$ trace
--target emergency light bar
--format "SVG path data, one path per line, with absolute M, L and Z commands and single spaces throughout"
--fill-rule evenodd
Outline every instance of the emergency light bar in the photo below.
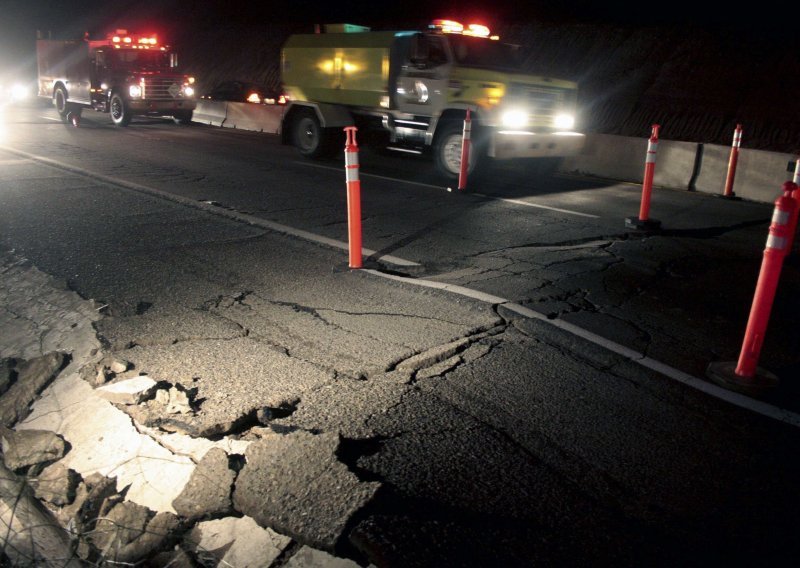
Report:
M 127 44 L 129 45 L 134 43 L 145 46 L 154 46 L 158 44 L 156 37 L 143 37 L 127 35 L 121 35 L 128 33 L 124 30 L 118 30 L 116 34 L 108 36 L 113 44 Z
M 448 33 L 466 35 L 478 37 L 483 37 L 498 40 L 498 36 L 491 36 L 490 30 L 487 26 L 480 24 L 470 24 L 466 27 L 459 22 L 453 20 L 441 19 L 436 19 L 430 24 L 429 28 L 439 30 L 444 33 Z

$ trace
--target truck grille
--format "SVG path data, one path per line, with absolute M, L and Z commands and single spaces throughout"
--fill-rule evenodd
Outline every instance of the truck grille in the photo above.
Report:
M 176 77 L 147 77 L 145 80 L 145 95 L 143 99 L 153 101 L 167 101 L 182 100 L 185 98 L 182 93 L 182 87 L 183 83 L 182 78 Z
M 524 104 L 530 111 L 530 119 L 534 124 L 538 124 L 542 123 L 551 124 L 551 118 L 558 112 L 562 110 L 567 102 L 567 92 L 562 89 L 546 88 L 524 84 L 514 83 L 509 87 L 509 101 L 518 104 Z

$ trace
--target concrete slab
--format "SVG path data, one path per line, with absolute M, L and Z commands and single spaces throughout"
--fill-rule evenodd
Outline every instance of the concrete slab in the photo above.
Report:
M 139 433 L 128 415 L 97 395 L 91 387 L 76 372 L 60 378 L 43 393 L 42 398 L 34 406 L 32 413 L 17 429 L 42 429 L 55 431 L 70 443 L 71 448 L 61 462 L 85 477 L 96 472 L 108 477 L 117 477 L 117 490 L 129 486 L 127 499 L 158 512 L 175 512 L 172 503 L 187 482 L 195 467 L 194 463 L 187 457 L 175 455 L 148 436 Z
M 220 566 L 234 566 L 238 568 L 260 568 L 271 565 L 291 542 L 290 538 L 279 534 L 269 529 L 262 528 L 250 517 L 245 516 L 241 518 L 231 517 L 198 523 L 185 539 L 189 547 L 196 552 L 197 556 Z

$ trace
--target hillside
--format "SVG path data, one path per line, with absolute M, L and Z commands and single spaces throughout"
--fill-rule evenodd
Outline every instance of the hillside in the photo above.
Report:
M 800 151 L 800 98 L 797 94 L 800 74 L 798 51 L 785 36 L 769 38 L 759 34 L 730 30 L 707 30 L 682 27 L 640 28 L 608 25 L 527 23 L 497 29 L 503 40 L 525 46 L 527 71 L 574 79 L 580 84 L 580 119 L 583 131 L 647 137 L 652 123 L 662 124 L 662 138 L 729 145 L 736 122 L 744 124 L 743 147 L 788 152 Z M 251 24 L 178 39 L 184 66 L 198 77 L 201 91 L 222 80 L 238 78 L 256 81 L 276 88 L 279 84 L 279 49 L 290 33 L 311 31 L 311 26 L 269 25 Z

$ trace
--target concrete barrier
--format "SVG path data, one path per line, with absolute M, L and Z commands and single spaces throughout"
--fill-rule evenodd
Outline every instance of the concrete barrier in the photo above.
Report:
M 654 186 L 681 189 L 690 189 L 713 194 L 723 193 L 731 147 L 715 145 L 673 141 L 661 139 L 659 143 L 654 182 Z M 599 134 L 588 134 L 581 155 L 565 159 L 560 171 L 577 173 L 642 184 L 647 146 L 647 137 L 637 138 Z M 787 167 L 797 159 L 796 155 L 740 148 L 734 188 L 735 194 L 741 198 L 772 203 L 777 196 L 784 181 L 792 179 L 792 171 L 787 171 Z
M 222 126 L 226 119 L 228 102 L 222 101 L 207 101 L 202 99 L 197 101 L 197 105 L 192 117 L 192 121 L 208 125 L 218 126 Z
M 787 171 L 789 164 L 796 162 L 796 155 L 741 148 L 739 153 L 737 169 L 733 188 L 734 194 L 738 197 L 757 201 L 772 202 L 780 195 L 782 184 L 793 177 L 793 171 Z M 696 190 L 708 193 L 723 194 L 731 147 L 705 144 L 703 150 L 700 174 L 696 182 Z
M 280 105 L 266 105 L 258 104 L 230 102 L 227 107 L 227 113 L 226 118 L 222 126 L 228 128 L 234 128 L 276 134 L 280 132 L 281 121 L 283 114 L 284 106 Z
M 586 143 L 580 155 L 566 159 L 562 167 L 562 171 L 581 173 L 612 179 L 642 184 L 648 143 L 648 137 L 636 138 L 599 134 L 589 134 L 586 139 Z M 654 181 L 655 186 L 685 189 L 689 187 L 694 167 L 698 144 L 659 139 Z

